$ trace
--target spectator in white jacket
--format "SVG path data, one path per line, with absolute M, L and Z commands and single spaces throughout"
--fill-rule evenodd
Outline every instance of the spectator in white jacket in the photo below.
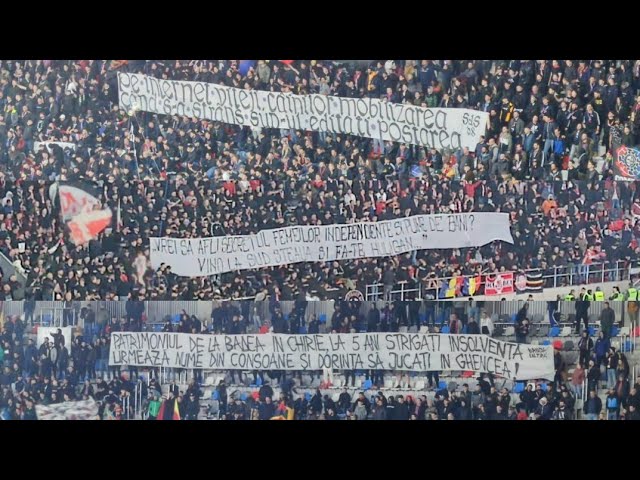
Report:
M 492 318 L 488 315 L 486 311 L 482 311 L 480 321 L 480 325 L 481 333 L 486 335 L 493 336 L 494 326 Z

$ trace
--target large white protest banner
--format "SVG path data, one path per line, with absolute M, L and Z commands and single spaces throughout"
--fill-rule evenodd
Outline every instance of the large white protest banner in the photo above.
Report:
M 385 221 L 313 226 L 295 226 L 261 231 L 252 235 L 213 237 L 196 239 L 185 239 L 162 237 L 150 237 L 150 256 L 153 269 L 163 264 L 170 265 L 174 274 L 190 277 L 204 276 L 249 269 L 283 265 L 300 262 L 316 262 L 390 256 L 425 249 L 476 247 L 498 240 L 514 243 L 509 226 L 509 215 L 502 213 L 465 213 L 461 214 L 420 215 Z
M 176 333 L 115 332 L 111 335 L 110 365 L 130 365 L 154 367 L 210 369 L 219 370 L 235 369 L 246 370 L 319 370 L 325 368 L 341 370 L 358 370 L 362 369 L 415 371 L 444 370 L 461 370 L 490 373 L 508 378 L 522 380 L 554 377 L 553 350 L 551 346 L 527 345 L 500 341 L 484 335 L 462 335 L 407 333 L 314 334 L 304 335 L 267 334 L 257 335 L 203 335 Z
M 485 130 L 489 113 L 469 109 L 427 108 L 406 104 L 389 103 L 383 100 L 370 98 L 347 98 L 315 94 L 305 95 L 242 89 L 204 82 L 164 80 L 145 75 L 119 72 L 118 77 L 119 108 L 127 111 L 136 110 L 161 114 L 184 116 L 252 127 L 307 130 L 339 133 L 445 149 L 475 148 Z

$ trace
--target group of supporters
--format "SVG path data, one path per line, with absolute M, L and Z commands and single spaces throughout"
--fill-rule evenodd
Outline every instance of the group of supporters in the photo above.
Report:
M 290 300 L 303 296 L 312 299 L 344 298 L 346 291 L 380 283 L 388 289 L 401 282 L 431 290 L 442 278 L 534 269 L 544 272 L 577 272 L 590 282 L 589 265 L 628 263 L 638 258 L 640 198 L 636 182 L 616 180 L 610 148 L 610 132 L 620 130 L 620 142 L 635 146 L 638 126 L 638 62 L 606 60 L 495 61 L 403 60 L 341 64 L 325 60 L 259 61 L 247 69 L 237 61 L 43 61 L 1 61 L 0 66 L 0 250 L 13 266 L 3 269 L 1 299 L 150 299 L 167 300 L 243 298 Z M 197 80 L 246 89 L 375 99 L 424 107 L 469 108 L 489 113 L 489 126 L 476 148 L 451 151 L 327 132 L 251 128 L 191 118 L 119 110 L 117 72 L 136 72 L 171 80 Z M 149 237 L 194 237 L 246 234 L 275 227 L 386 220 L 416 214 L 470 212 L 509 212 L 515 244 L 496 242 L 477 248 L 428 250 L 395 256 L 324 263 L 301 263 L 201 278 L 177 277 L 168 266 L 150 268 Z M 87 244 L 75 246 L 49 186 L 56 181 L 61 185 L 91 185 L 102 205 L 113 212 L 112 224 Z

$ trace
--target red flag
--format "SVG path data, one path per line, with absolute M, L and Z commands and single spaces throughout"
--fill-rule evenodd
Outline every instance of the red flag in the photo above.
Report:
M 166 400 L 163 400 L 162 402 L 156 418 L 158 420 L 164 420 L 164 413 Z
M 283 63 L 287 65 L 291 65 L 294 61 L 295 60 L 280 60 L 281 63 Z
M 99 204 L 99 200 L 89 192 L 81 188 L 74 186 L 65 184 L 59 186 L 58 191 L 60 203 L 60 207 L 63 220 L 67 220 L 87 210 L 91 210 L 94 206 Z
M 109 208 L 104 210 L 96 210 L 78 215 L 72 218 L 67 224 L 70 229 L 70 237 L 75 245 L 84 245 L 93 239 L 110 225 L 112 217 L 112 213 Z
M 86 181 L 80 181 L 73 184 L 65 183 L 61 184 L 50 193 L 54 198 L 57 192 L 62 218 L 70 229 L 70 237 L 75 245 L 84 245 L 93 239 L 110 225 L 113 214 L 109 208 L 101 208 L 100 193 L 96 185 Z

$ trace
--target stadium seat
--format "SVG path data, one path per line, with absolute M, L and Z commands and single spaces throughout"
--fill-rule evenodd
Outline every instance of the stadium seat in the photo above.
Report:
M 549 389 L 548 388 L 547 383 L 543 382 L 542 382 L 538 385 L 540 385 L 542 391 L 545 392 Z
M 506 336 L 514 336 L 515 334 L 515 327 L 511 326 L 509 326 L 505 329 L 504 334 Z
M 559 335 L 561 337 L 566 337 L 571 335 L 573 331 L 571 326 L 566 326 L 564 327 L 563 327 Z
M 399 328 L 399 333 L 407 333 L 408 331 L 408 327 L 406 326 L 402 326 L 400 327 Z
M 543 346 L 546 346 L 551 345 L 551 341 L 549 340 L 544 340 L 542 343 Z
M 371 389 L 373 385 L 372 381 L 369 379 L 370 380 L 365 380 L 362 386 L 362 389 L 366 391 Z
M 204 385 L 207 386 L 211 386 L 213 385 L 213 381 L 214 379 L 212 375 L 210 375 L 205 378 L 205 382 Z
M 637 326 L 634 330 L 633 336 L 636 337 L 640 337 L 640 326 Z
M 220 399 L 218 390 L 214 390 L 212 394 L 212 400 L 218 401 Z
M 531 323 L 536 324 L 543 323 L 544 319 L 544 317 L 543 315 L 538 313 L 539 314 L 533 314 L 531 318 Z
M 448 383 L 447 388 L 450 391 L 448 392 L 452 392 L 456 391 L 457 387 L 458 387 L 457 383 L 453 381 L 452 381 Z
M 332 397 L 331 397 L 334 402 L 339 402 L 340 392 L 336 392 L 332 394 Z
M 299 330 L 299 334 L 307 334 L 307 327 L 305 326 L 300 326 Z
M 560 332 L 560 328 L 558 327 L 553 327 L 550 329 L 549 336 L 554 337 L 555 337 L 559 336 Z
M 263 382 L 263 381 L 261 376 L 257 376 L 256 381 L 256 386 L 258 386 L 258 387 L 262 386 Z
M 393 386 L 394 379 L 392 378 L 388 378 L 387 376 L 384 381 L 384 388 L 387 389 L 391 389 Z
M 247 392 L 243 392 L 240 394 L 240 398 L 244 403 L 249 397 L 249 396 Z
M 446 334 L 450 333 L 450 330 L 448 326 L 443 326 L 441 330 L 441 333 Z
M 525 386 L 524 382 L 516 382 L 514 386 L 513 393 L 519 394 L 525 390 Z
M 624 345 L 624 348 L 625 352 L 628 352 L 632 350 L 633 348 L 633 344 L 631 340 L 627 340 Z
M 421 326 L 419 330 L 419 334 L 420 333 L 426 334 L 429 333 L 429 327 L 427 326 Z
M 353 388 L 358 389 L 360 389 L 362 386 L 363 382 L 361 378 L 356 378 L 355 381 L 355 385 L 354 383 Z
M 626 327 L 621 327 L 618 334 L 622 336 L 626 335 L 626 336 L 630 335 L 631 331 L 630 327 L 628 326 L 624 326 Z
M 327 320 L 327 315 L 323 313 L 319 315 L 318 320 L 320 324 L 326 324 Z
M 425 324 L 427 320 L 427 318 L 426 314 L 422 313 L 419 315 L 420 324 Z
M 472 378 L 474 376 L 474 372 L 472 371 L 465 371 L 462 373 L 462 377 L 465 378 Z
M 468 332 L 468 326 L 466 325 L 464 325 L 462 329 L 462 334 L 467 334 Z
M 440 380 L 438 384 L 438 388 L 439 390 L 443 390 L 447 389 L 447 382 L 443 380 Z
M 178 314 L 174 314 L 171 318 L 172 323 L 175 324 L 179 323 L 181 318 L 181 316 L 178 312 Z
M 572 351 L 575 347 L 574 342 L 570 340 L 567 340 L 564 344 L 564 351 Z
M 533 345 L 539 345 L 539 340 L 535 339 L 534 339 L 532 340 L 531 340 L 530 344 Z
M 618 327 L 614 326 L 613 327 L 611 333 L 612 336 L 618 336 L 620 332 L 620 329 Z
M 596 334 L 595 328 L 591 326 L 589 326 L 588 329 L 589 335 L 590 337 L 594 337 Z
M 560 340 L 555 340 L 553 343 L 553 345 L 554 349 L 558 350 L 562 350 L 563 346 L 563 342 Z
M 307 392 L 305 392 L 304 397 L 307 402 L 311 400 L 312 396 L 311 393 Z
M 51 314 L 43 314 L 41 318 L 43 327 L 48 327 L 51 325 L 53 318 Z
M 421 391 L 425 389 L 426 382 L 423 380 L 417 380 L 415 383 L 414 387 L 416 391 Z
M 537 336 L 541 337 L 545 337 L 549 336 L 549 334 L 551 326 L 548 324 L 545 324 L 541 325 L 537 333 Z
M 516 323 L 517 313 L 513 313 L 515 314 L 512 314 L 511 319 L 511 323 Z

